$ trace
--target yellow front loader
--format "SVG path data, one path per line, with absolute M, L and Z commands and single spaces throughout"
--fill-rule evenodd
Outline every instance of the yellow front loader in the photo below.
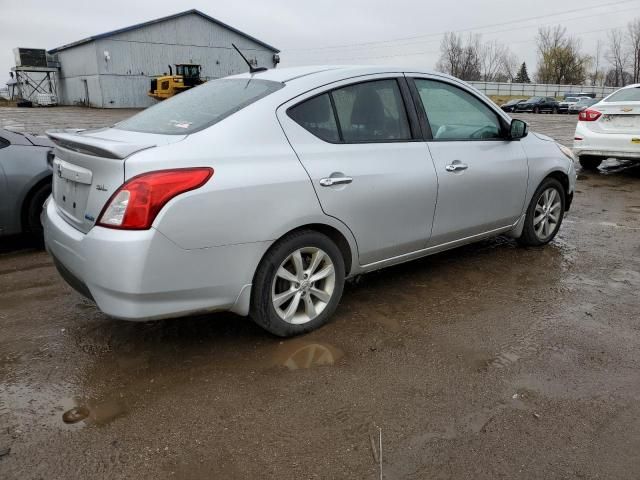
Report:
M 174 75 L 171 65 L 169 65 L 169 75 L 162 75 L 152 79 L 150 88 L 148 95 L 153 98 L 159 100 L 163 100 L 201 84 L 205 82 L 200 77 L 201 71 L 201 66 L 196 64 L 175 64 L 176 75 Z

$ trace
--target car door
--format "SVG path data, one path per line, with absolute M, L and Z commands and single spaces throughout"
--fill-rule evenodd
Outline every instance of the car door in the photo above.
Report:
M 9 201 L 7 184 L 6 181 L 6 177 L 3 166 L 3 157 L 5 157 L 11 144 L 9 140 L 1 136 L 0 137 L 0 236 L 7 229 Z
M 437 204 L 429 246 L 434 246 L 464 240 L 490 232 L 495 232 L 513 225 L 523 213 L 528 177 L 528 161 L 520 142 L 507 140 L 508 122 L 482 98 L 463 84 L 434 77 L 413 78 L 411 85 L 417 103 L 424 111 L 430 138 L 427 142 L 436 170 L 439 184 Z
M 360 265 L 368 265 L 425 248 L 431 232 L 437 194 L 437 183 L 434 165 L 421 135 L 414 106 L 405 78 L 396 75 L 367 76 L 366 80 L 354 79 L 337 83 L 309 93 L 281 107 L 278 111 L 278 117 L 291 144 L 310 177 L 324 212 L 342 221 L 353 233 L 357 243 Z

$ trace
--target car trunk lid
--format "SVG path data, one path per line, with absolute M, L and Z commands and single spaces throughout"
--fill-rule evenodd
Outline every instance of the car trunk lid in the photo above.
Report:
M 593 122 L 592 129 L 603 133 L 628 134 L 633 134 L 640 133 L 640 102 L 610 102 L 608 103 L 599 103 L 594 109 L 599 111 L 603 114 L 597 122 Z
M 128 157 L 143 150 L 182 140 L 184 136 L 173 136 L 140 133 L 111 128 L 91 131 L 67 130 L 51 130 L 46 133 L 55 144 L 53 166 L 53 199 L 60 214 L 68 223 L 86 234 L 95 224 L 100 213 L 111 196 L 124 182 L 126 177 L 125 166 Z

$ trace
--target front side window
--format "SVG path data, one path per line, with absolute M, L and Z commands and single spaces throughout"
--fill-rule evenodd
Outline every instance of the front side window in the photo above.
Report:
M 283 87 L 283 83 L 259 79 L 221 79 L 211 81 L 161 102 L 115 125 L 119 129 L 147 133 L 185 135 L 204 129 L 218 122 Z
M 338 118 L 344 141 L 350 143 L 408 140 L 412 137 L 402 97 L 396 79 L 385 80 L 373 81 L 352 85 L 338 89 L 332 92 Z
M 443 82 L 421 79 L 416 79 L 415 83 L 429 122 L 434 140 L 477 140 L 502 138 L 502 130 L 498 117 L 487 105 L 471 94 L 455 86 Z

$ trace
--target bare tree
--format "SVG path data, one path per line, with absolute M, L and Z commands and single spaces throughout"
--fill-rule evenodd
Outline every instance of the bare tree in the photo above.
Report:
M 559 25 L 554 27 L 539 28 L 537 40 L 538 50 L 538 67 L 537 78 L 540 83 L 568 84 L 581 84 L 585 81 L 591 61 L 591 57 L 581 54 L 579 40 L 568 35 L 565 27 Z
M 507 81 L 513 81 L 518 73 L 520 66 L 518 59 L 514 53 L 509 49 L 507 48 L 504 53 L 502 62 L 503 66 L 503 71 L 502 73 Z
M 596 46 L 595 54 L 593 57 L 593 69 L 590 75 L 590 79 L 591 85 L 596 86 L 603 86 L 605 79 L 605 73 L 601 70 L 602 64 L 602 55 L 603 43 L 601 39 L 598 39 Z
M 437 64 L 437 69 L 443 72 L 467 81 L 480 80 L 481 76 L 481 62 L 479 52 L 479 36 L 468 35 L 467 39 L 463 39 L 460 35 L 451 32 L 444 35 L 440 49 L 441 51 L 440 58 Z
M 495 40 L 490 42 L 483 43 L 479 35 L 469 35 L 465 38 L 454 33 L 447 33 L 444 37 L 441 44 L 441 54 L 437 66 L 439 70 L 465 80 L 504 81 L 513 79 L 517 69 L 518 61 L 508 47 Z
M 633 83 L 640 83 L 640 18 L 637 18 L 629 23 L 627 29 L 628 42 L 630 49 L 632 69 L 631 72 Z
M 504 61 L 507 54 L 507 47 L 506 47 L 495 40 L 494 41 L 488 42 L 479 46 L 479 53 L 481 61 L 482 75 L 482 79 L 485 81 L 496 81 L 498 77 L 503 75 L 504 67 Z
M 624 47 L 623 32 L 619 29 L 613 29 L 608 33 L 609 49 L 607 53 L 607 59 L 611 65 L 611 69 L 607 76 L 607 84 L 611 86 L 618 87 L 625 85 L 625 69 L 628 63 L 628 57 Z

